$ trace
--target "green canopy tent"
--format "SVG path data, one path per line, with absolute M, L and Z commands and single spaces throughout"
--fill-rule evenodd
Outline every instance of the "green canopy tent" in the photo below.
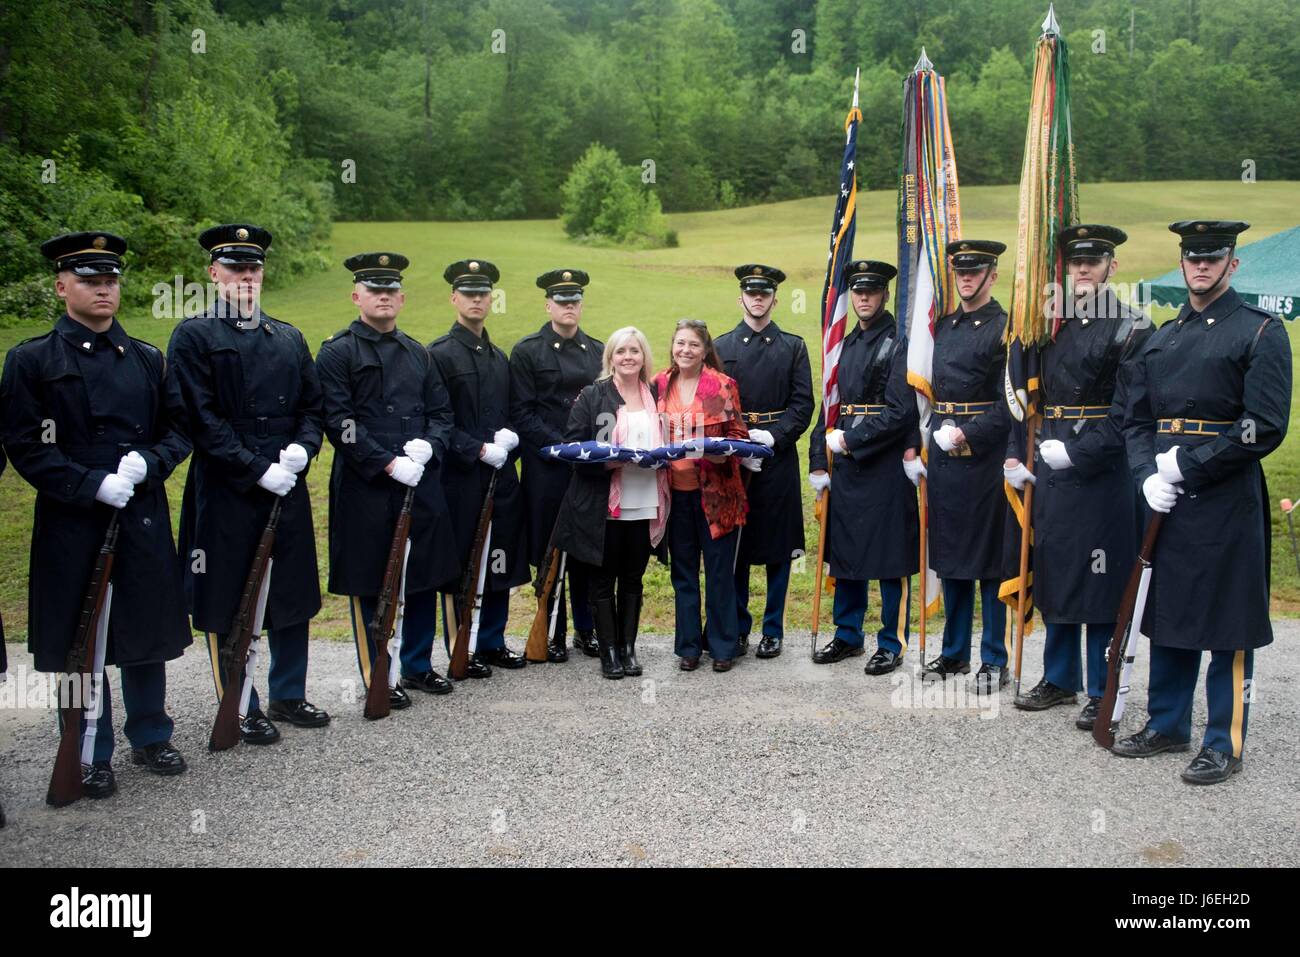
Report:
M 1300 225 L 1240 248 L 1236 251 L 1241 264 L 1230 282 L 1245 301 L 1291 321 L 1300 316 Z M 1152 281 L 1143 281 L 1142 300 L 1176 308 L 1187 302 L 1187 292 L 1180 268 L 1176 269 Z

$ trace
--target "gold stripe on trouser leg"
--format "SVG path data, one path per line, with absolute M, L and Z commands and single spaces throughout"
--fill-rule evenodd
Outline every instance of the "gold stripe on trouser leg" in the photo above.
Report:
M 223 686 L 220 671 L 220 640 L 217 634 L 210 632 L 205 632 L 206 636 L 212 669 L 214 683 L 219 703 L 223 695 Z
M 371 657 L 360 599 L 358 596 L 350 596 L 350 608 L 353 634 L 357 652 L 358 662 L 364 685 L 368 690 L 370 680 L 371 666 Z
M 1245 714 L 1245 702 L 1244 673 L 1245 653 L 1244 649 L 1234 652 L 1232 676 L 1232 692 L 1233 696 L 1232 715 L 1230 730 L 1233 757 L 1241 759 L 1243 751 L 1243 729 Z
M 901 591 L 898 608 L 898 616 L 896 624 L 896 635 L 901 647 L 899 655 L 900 659 L 906 653 L 908 646 L 906 638 L 906 624 L 910 607 L 910 576 L 906 576 L 901 581 Z

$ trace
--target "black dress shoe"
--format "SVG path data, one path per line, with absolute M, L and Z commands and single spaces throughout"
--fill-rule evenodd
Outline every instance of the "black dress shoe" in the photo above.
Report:
M 747 655 L 749 647 L 749 634 L 739 636 L 737 647 L 736 657 L 743 657 Z
M 297 727 L 304 728 L 312 728 L 323 727 L 329 723 L 330 717 L 327 713 L 311 704 L 304 699 L 286 699 L 278 701 L 271 701 L 268 710 L 271 717 L 288 721 Z
M 1098 716 L 1101 699 L 1098 697 L 1089 697 L 1086 704 L 1075 721 L 1075 726 L 1081 730 L 1092 732 L 1096 720 Z
M 574 648 L 582 651 L 587 657 L 600 657 L 599 643 L 594 629 L 576 631 L 573 641 Z
M 465 677 L 473 679 L 482 679 L 491 677 L 493 671 L 486 661 L 482 660 L 478 654 L 475 654 L 470 656 L 467 662 Z
M 133 764 L 145 765 L 150 772 L 165 776 L 176 775 L 186 771 L 186 763 L 182 755 L 168 741 L 148 745 L 143 748 L 132 749 Z
M 433 670 L 414 676 L 403 676 L 401 680 L 402 687 L 422 691 L 427 693 L 441 695 L 451 693 L 454 689 L 453 683 Z
M 712 670 L 715 672 L 727 672 L 731 670 L 733 666 L 733 659 L 714 659 L 712 665 Z
M 692 671 L 696 670 L 699 664 L 700 657 L 698 655 L 694 656 L 686 656 L 681 658 L 679 662 L 679 668 L 683 671 Z
M 96 762 L 89 767 L 83 766 L 83 788 L 85 796 L 94 799 L 101 799 L 109 797 L 117 791 L 115 776 L 110 763 L 106 761 Z
M 970 661 L 964 661 L 940 655 L 927 664 L 922 670 L 922 679 L 945 680 L 948 675 L 968 674 L 970 670 Z
M 878 648 L 864 668 L 864 673 L 868 675 L 882 675 L 890 673 L 900 667 L 902 663 L 902 656 L 887 650 Z
M 1110 749 L 1113 753 L 1122 757 L 1143 758 L 1164 752 L 1186 752 L 1191 745 L 1186 741 L 1177 741 L 1155 730 L 1148 724 L 1139 732 L 1126 738 L 1116 740 Z
M 1181 774 L 1182 779 L 1189 784 L 1204 785 L 1220 783 L 1242 770 L 1242 760 L 1231 755 L 1208 747 L 1203 747 L 1197 756 Z
M 548 642 L 547 649 L 547 661 L 553 663 L 560 663 L 567 662 L 569 656 L 565 638 L 562 636 Z
M 982 664 L 974 679 L 976 694 L 990 694 L 1009 684 L 1010 680 L 1009 668 Z
M 488 664 L 508 670 L 515 670 L 525 668 L 527 663 L 524 657 L 513 652 L 505 647 L 478 652 L 476 656 Z
M 1027 692 L 1016 696 L 1013 703 L 1015 707 L 1021 710 L 1034 711 L 1045 710 L 1059 704 L 1074 704 L 1077 700 L 1076 693 L 1054 685 L 1044 677 L 1031 689 Z
M 850 657 L 862 656 L 865 652 L 865 646 L 853 646 L 835 637 L 830 644 L 815 652 L 813 656 L 814 663 L 821 664 L 828 664 L 837 662 Z
M 756 657 L 762 659 L 766 659 L 778 657 L 781 653 L 782 649 L 782 639 L 767 635 L 763 635 L 758 645 L 756 652 Z
M 280 733 L 276 727 L 265 715 L 262 711 L 258 710 L 252 712 L 240 722 L 240 728 L 241 740 L 245 743 L 255 745 L 268 745 L 280 740 Z
M 403 710 L 411 706 L 412 701 L 408 694 L 399 686 L 390 689 L 390 710 Z

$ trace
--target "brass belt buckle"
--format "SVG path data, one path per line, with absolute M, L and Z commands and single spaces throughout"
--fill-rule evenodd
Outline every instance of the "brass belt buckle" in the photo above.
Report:
M 1170 434 L 1183 434 L 1184 430 L 1184 418 L 1173 418 L 1170 423 Z
M 1061 406 L 1054 406 L 1052 409 L 1052 413 L 1051 417 L 1054 419 L 1061 419 L 1063 416 L 1063 410 Z

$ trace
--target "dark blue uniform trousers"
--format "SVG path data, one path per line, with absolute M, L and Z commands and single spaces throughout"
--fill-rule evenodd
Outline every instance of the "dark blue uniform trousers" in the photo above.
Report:
M 1054 686 L 1070 691 L 1078 691 L 1084 687 L 1080 661 L 1080 637 L 1084 625 L 1047 622 L 1044 650 L 1044 678 Z M 1112 623 L 1090 623 L 1086 625 L 1086 693 L 1091 699 L 1104 696 L 1106 680 L 1106 652 L 1116 624 Z
M 974 580 L 942 579 L 945 618 L 942 651 L 943 656 L 965 662 L 970 662 L 974 606 Z M 1006 607 L 998 598 L 999 584 L 998 579 L 983 579 L 979 581 L 982 606 L 983 629 L 981 645 L 981 664 L 1004 667 L 1008 660 L 1005 637 Z
M 479 619 L 479 628 L 474 647 L 476 652 L 505 649 L 505 631 L 508 617 L 510 592 L 507 590 L 486 592 L 482 595 Z M 456 599 L 454 595 L 443 593 L 442 598 L 443 606 L 444 644 L 450 655 L 450 637 L 449 629 L 457 626 L 457 620 L 454 607 Z
M 900 656 L 906 648 L 910 630 L 910 577 L 907 581 L 906 600 L 904 602 L 904 579 L 880 580 L 881 609 L 880 613 L 881 627 L 877 634 L 877 646 Z M 863 647 L 865 640 L 863 624 L 868 603 L 869 582 L 865 580 L 853 580 L 836 578 L 833 611 L 837 639 L 856 647 Z
M 685 492 L 673 490 L 667 531 L 671 562 L 671 579 L 675 594 L 675 653 L 680 657 L 698 657 L 702 650 L 701 611 L 699 576 L 702 556 L 705 576 L 705 608 L 707 616 L 709 653 L 716 660 L 734 659 L 737 653 L 739 636 L 734 572 L 737 534 L 736 529 L 715 540 L 711 536 L 698 490 Z
M 413 677 L 432 671 L 431 656 L 436 634 L 438 598 L 438 591 L 430 589 L 413 595 L 406 596 L 400 650 L 401 676 Z M 369 688 L 371 667 L 376 655 L 376 646 L 371 630 L 379 596 L 352 596 L 350 603 L 352 625 L 360 669 L 365 686 Z
M 133 748 L 140 748 L 170 740 L 175 725 L 165 709 L 166 681 L 165 662 L 120 667 L 122 703 L 127 717 L 122 731 Z M 95 723 L 94 733 L 93 762 L 110 762 L 114 749 L 114 741 L 112 695 L 108 668 L 105 668 L 100 687 L 102 710 Z M 90 719 L 83 711 L 82 722 L 83 743 Z
M 308 661 L 309 635 L 309 621 L 286 627 L 265 629 L 265 641 L 260 644 L 259 653 L 269 647 L 270 657 L 268 688 L 271 701 L 304 699 Z M 210 657 L 213 665 L 214 681 L 218 681 L 218 696 L 221 692 L 218 675 L 220 643 L 223 637 L 210 631 L 207 635 Z M 249 714 L 260 710 L 259 697 L 255 683 L 250 694 Z
M 1206 677 L 1208 717 L 1203 745 L 1241 759 L 1247 731 L 1250 700 L 1252 696 L 1254 649 L 1212 651 Z M 1181 649 L 1152 644 L 1148 704 L 1150 724 L 1157 731 L 1179 741 L 1190 741 L 1192 710 L 1202 654 L 1200 650 Z
M 553 588 L 549 608 L 554 610 L 556 601 L 563 599 L 563 592 L 568 594 L 568 604 L 572 609 L 572 619 L 575 632 L 589 632 L 595 630 L 589 603 L 589 582 L 590 572 L 585 564 L 570 559 L 565 562 L 566 574 L 563 588 Z M 567 634 L 568 622 L 566 605 L 561 603 L 556 613 L 555 636 L 560 639 Z M 559 560 L 558 553 L 555 560 Z
M 766 599 L 762 627 L 762 635 L 783 639 L 786 600 L 792 562 L 766 563 Z M 753 566 L 737 565 L 735 573 L 734 585 L 737 599 L 738 635 L 747 635 L 751 633 L 753 620 L 748 608 L 750 595 L 750 573 Z

